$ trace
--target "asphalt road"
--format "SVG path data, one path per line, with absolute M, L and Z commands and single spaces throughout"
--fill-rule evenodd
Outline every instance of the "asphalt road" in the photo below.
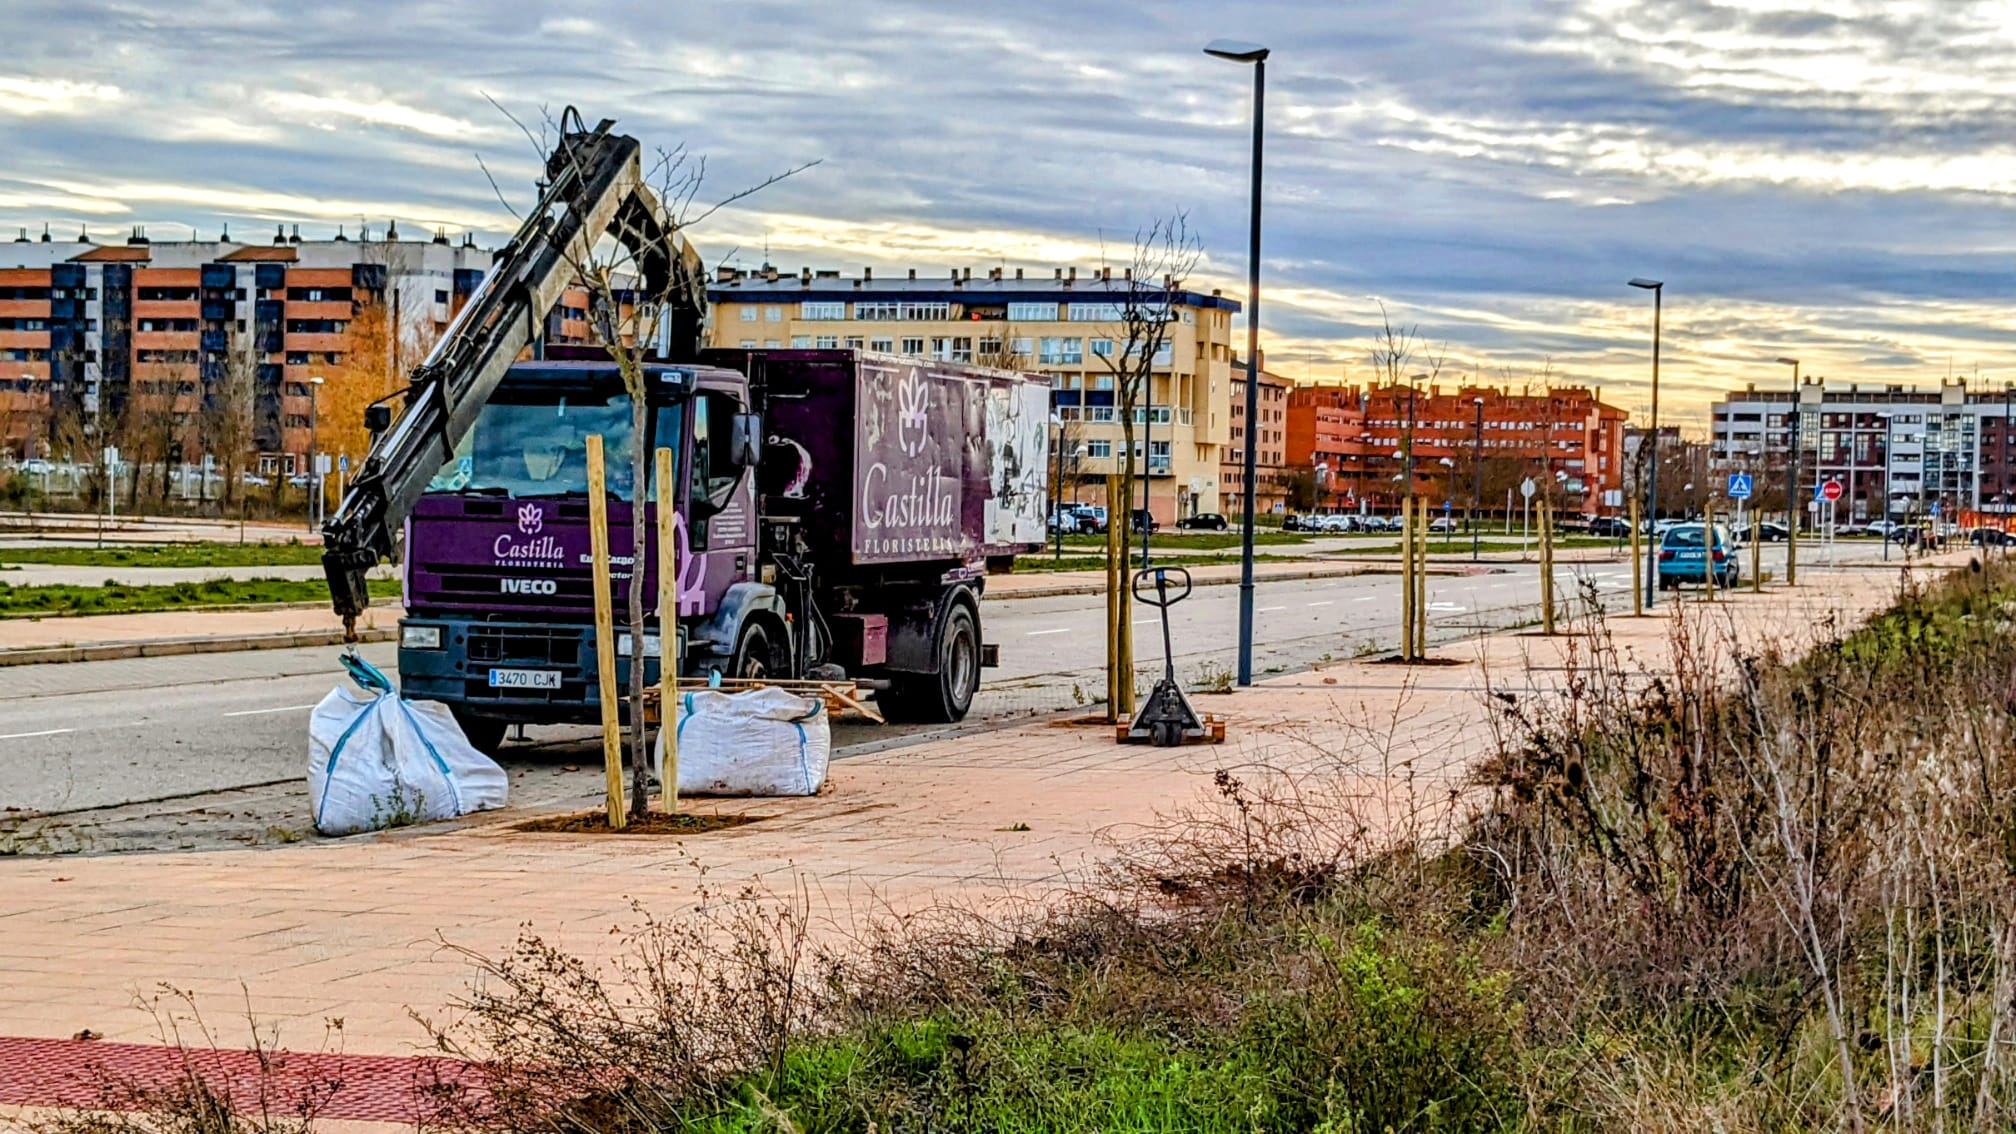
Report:
M 342 679 L 335 647 L 17 667 L 0 671 L 0 805 L 19 812 L 64 813 L 239 793 L 304 782 L 308 710 Z M 1103 596 L 989 599 L 982 605 L 986 639 L 1000 645 L 1003 667 L 989 672 L 967 729 L 1017 715 L 1056 712 L 1088 703 L 1103 681 Z M 1400 589 L 1397 575 L 1261 583 L 1256 593 L 1255 673 L 1262 675 L 1394 648 L 1399 634 Z M 1530 564 L 1496 566 L 1477 576 L 1433 576 L 1429 585 L 1431 640 L 1448 640 L 1537 618 L 1538 570 Z M 1237 651 L 1237 587 L 1201 587 L 1171 612 L 1178 677 L 1194 689 L 1228 679 Z M 508 745 L 506 763 L 518 771 L 600 763 L 591 730 L 581 728 L 532 729 L 532 743 Z M 1611 609 L 1629 604 L 1630 570 L 1621 560 L 1561 565 L 1558 578 L 1564 595 L 1579 593 L 1578 580 L 1592 581 Z M 836 726 L 836 755 L 897 744 L 944 731 L 842 722 Z M 1162 670 L 1159 622 L 1152 610 L 1138 607 L 1134 616 L 1139 668 L 1150 680 Z M 397 653 L 389 643 L 363 647 L 364 657 L 391 671 Z

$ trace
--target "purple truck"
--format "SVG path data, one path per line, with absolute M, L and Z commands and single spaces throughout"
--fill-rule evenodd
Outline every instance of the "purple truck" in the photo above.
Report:
M 409 514 L 405 539 L 406 588 L 399 661 L 404 693 L 448 703 L 477 746 L 494 750 L 511 723 L 595 722 L 598 715 L 584 442 L 591 433 L 605 438 L 617 610 L 625 609 L 633 516 L 652 524 L 667 486 L 630 484 L 633 445 L 673 450 L 678 540 L 678 640 L 669 646 L 682 674 L 788 678 L 848 676 L 869 682 L 891 720 L 952 721 L 964 717 L 994 648 L 983 644 L 979 601 L 988 573 L 1044 542 L 1049 389 L 1038 376 L 854 351 L 712 351 L 691 364 L 652 366 L 650 436 L 632 438 L 629 404 L 613 364 L 582 360 L 522 362 L 508 371 Z M 618 680 L 628 683 L 629 633 L 617 643 Z M 654 671 L 665 646 L 647 637 L 647 663 Z

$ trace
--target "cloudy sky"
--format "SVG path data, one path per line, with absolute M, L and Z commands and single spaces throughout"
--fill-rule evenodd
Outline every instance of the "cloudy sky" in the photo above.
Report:
M 1668 281 L 1661 409 L 1695 413 L 1731 384 L 1786 381 L 1783 354 L 1836 381 L 1932 383 L 1950 371 L 2008 380 L 2016 223 L 2016 1 L 2002 0 L 1161 0 L 1025 0 L 1011 5 L 902 0 L 352 2 L 9 0 L 0 93 L 0 224 L 119 236 L 140 223 L 157 239 L 219 231 L 262 237 L 279 221 L 321 236 L 366 217 L 500 238 L 513 223 L 476 164 L 479 153 L 516 201 L 536 175 L 530 146 L 488 98 L 528 118 L 572 102 L 657 146 L 682 142 L 708 156 L 709 185 L 721 194 L 806 160 L 823 164 L 713 218 L 693 235 L 708 258 L 846 269 L 1093 266 L 1153 217 L 1184 209 L 1205 243 L 1204 282 L 1244 290 L 1250 70 L 1201 56 L 1202 42 L 1222 35 L 1270 44 L 1264 338 L 1273 368 L 1295 377 L 1362 377 L 1379 302 L 1447 351 L 1450 367 L 1528 382 L 1542 372 L 1603 384 L 1607 400 L 1643 407 L 1652 311 L 1631 275 Z

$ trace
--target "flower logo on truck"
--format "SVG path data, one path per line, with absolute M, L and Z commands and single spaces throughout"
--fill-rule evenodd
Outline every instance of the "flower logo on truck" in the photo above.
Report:
M 929 388 L 919 373 L 914 370 L 907 374 L 898 387 L 898 444 L 905 454 L 914 457 L 921 453 L 929 442 L 928 423 Z
M 539 505 L 532 503 L 527 503 L 520 506 L 517 513 L 517 522 L 520 532 L 527 535 L 537 534 L 543 527 L 543 511 Z

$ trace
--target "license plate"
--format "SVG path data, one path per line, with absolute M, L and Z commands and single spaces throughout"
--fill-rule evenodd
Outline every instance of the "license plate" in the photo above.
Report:
M 489 671 L 488 683 L 491 688 L 518 689 L 557 689 L 561 687 L 561 673 L 552 670 L 518 669 L 500 669 Z
M 1682 560 L 1700 560 L 1704 557 L 1701 551 L 1683 551 L 1679 553 L 1678 558 Z

